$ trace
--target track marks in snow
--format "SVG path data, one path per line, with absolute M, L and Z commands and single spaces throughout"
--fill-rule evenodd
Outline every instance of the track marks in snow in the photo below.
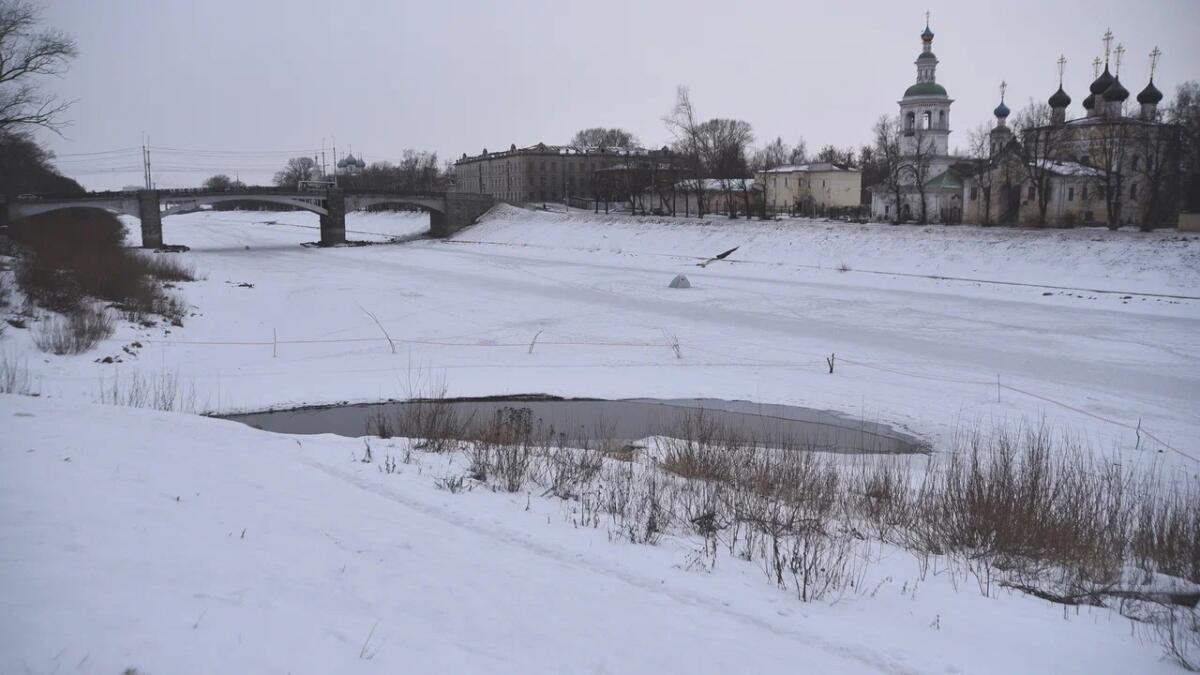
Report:
M 579 569 L 619 581 L 642 591 L 668 598 L 674 602 L 715 614 L 745 626 L 764 631 L 807 647 L 818 649 L 830 655 L 867 667 L 870 671 L 900 675 L 916 675 L 920 671 L 894 659 L 859 646 L 841 644 L 799 631 L 785 629 L 760 618 L 734 610 L 719 601 L 670 587 L 658 580 L 643 577 L 624 569 L 612 567 L 549 547 L 522 533 L 508 530 L 497 522 L 486 524 L 451 513 L 425 502 L 403 495 L 399 491 L 315 460 L 301 456 L 301 462 L 314 469 L 392 503 L 454 527 L 461 528 L 502 545 L 516 547 L 563 566 Z

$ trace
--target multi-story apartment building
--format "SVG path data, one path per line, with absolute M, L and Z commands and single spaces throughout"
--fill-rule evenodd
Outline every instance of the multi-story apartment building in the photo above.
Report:
M 477 156 L 464 155 L 455 162 L 455 191 L 488 194 L 501 201 L 516 203 L 563 201 L 569 196 L 592 198 L 602 186 L 593 173 L 600 169 L 629 162 L 633 158 L 654 158 L 667 151 L 661 150 L 606 148 L 581 148 L 540 143 L 519 149 L 513 144 L 508 151 L 489 152 L 485 149 Z

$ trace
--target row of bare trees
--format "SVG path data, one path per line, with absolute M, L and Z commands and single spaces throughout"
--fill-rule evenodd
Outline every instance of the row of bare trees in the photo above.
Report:
M 374 190 L 386 190 L 402 192 L 438 191 L 446 189 L 450 181 L 452 168 L 449 163 L 439 166 L 437 153 L 405 149 L 398 162 L 383 161 L 371 163 L 355 173 L 339 173 L 336 178 L 337 185 L 347 189 Z M 326 174 L 315 159 L 301 156 L 293 158 L 273 177 L 276 186 L 296 188 L 308 181 L 333 181 L 333 177 Z M 219 178 L 215 176 L 210 181 Z
M 682 167 L 688 178 L 686 184 L 688 192 L 696 196 L 698 215 L 703 215 L 706 208 L 705 194 L 712 180 L 725 195 L 726 204 L 733 204 L 735 190 L 744 192 L 745 213 L 750 214 L 749 176 L 751 167 L 749 159 L 750 147 L 754 137 L 751 125 L 746 121 L 724 118 L 714 118 L 702 121 L 696 111 L 686 85 L 677 88 L 676 104 L 663 121 L 673 137 L 672 149 L 681 160 Z

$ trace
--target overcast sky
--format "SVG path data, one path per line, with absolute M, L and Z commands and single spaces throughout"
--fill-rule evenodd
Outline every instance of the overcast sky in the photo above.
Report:
M 1152 47 L 1163 51 L 1155 82 L 1169 98 L 1178 82 L 1200 78 L 1200 0 L 1053 0 L 870 2 L 598 0 L 435 1 L 369 0 L 45 0 L 47 23 L 75 35 L 81 52 L 68 74 L 48 85 L 62 97 L 76 100 L 62 137 L 38 136 L 61 157 L 60 167 L 92 190 L 141 183 L 140 152 L 72 157 L 68 155 L 139 147 L 145 132 L 156 147 L 202 150 L 206 153 L 162 152 L 152 157 L 160 187 L 197 185 L 212 172 L 239 173 L 247 182 L 266 182 L 291 151 L 311 152 L 334 143 L 371 161 L 395 160 L 405 147 L 435 151 L 443 158 L 529 144 L 566 142 L 580 127 L 623 126 L 652 147 L 670 140 L 661 120 L 673 105 L 676 85 L 687 84 L 701 116 L 742 118 L 752 124 L 758 141 L 806 139 L 810 152 L 827 143 L 843 146 L 867 143 L 873 121 L 882 113 L 894 114 L 903 90 L 914 81 L 925 9 L 931 10 L 939 79 L 953 99 L 951 145 L 966 146 L 967 129 L 990 120 L 1001 80 L 1009 81 L 1008 100 L 1015 110 L 1032 97 L 1043 101 L 1057 88 L 1056 59 L 1065 53 L 1072 116 L 1078 114 L 1108 27 L 1127 49 L 1121 79 L 1135 95 L 1146 84 Z

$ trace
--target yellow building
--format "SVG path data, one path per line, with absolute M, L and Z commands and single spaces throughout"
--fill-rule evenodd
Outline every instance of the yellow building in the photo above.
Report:
M 781 166 L 757 173 L 756 180 L 765 190 L 764 197 L 769 208 L 776 213 L 787 212 L 812 213 L 832 209 L 857 208 L 861 201 L 862 178 L 859 170 L 828 162 Z

